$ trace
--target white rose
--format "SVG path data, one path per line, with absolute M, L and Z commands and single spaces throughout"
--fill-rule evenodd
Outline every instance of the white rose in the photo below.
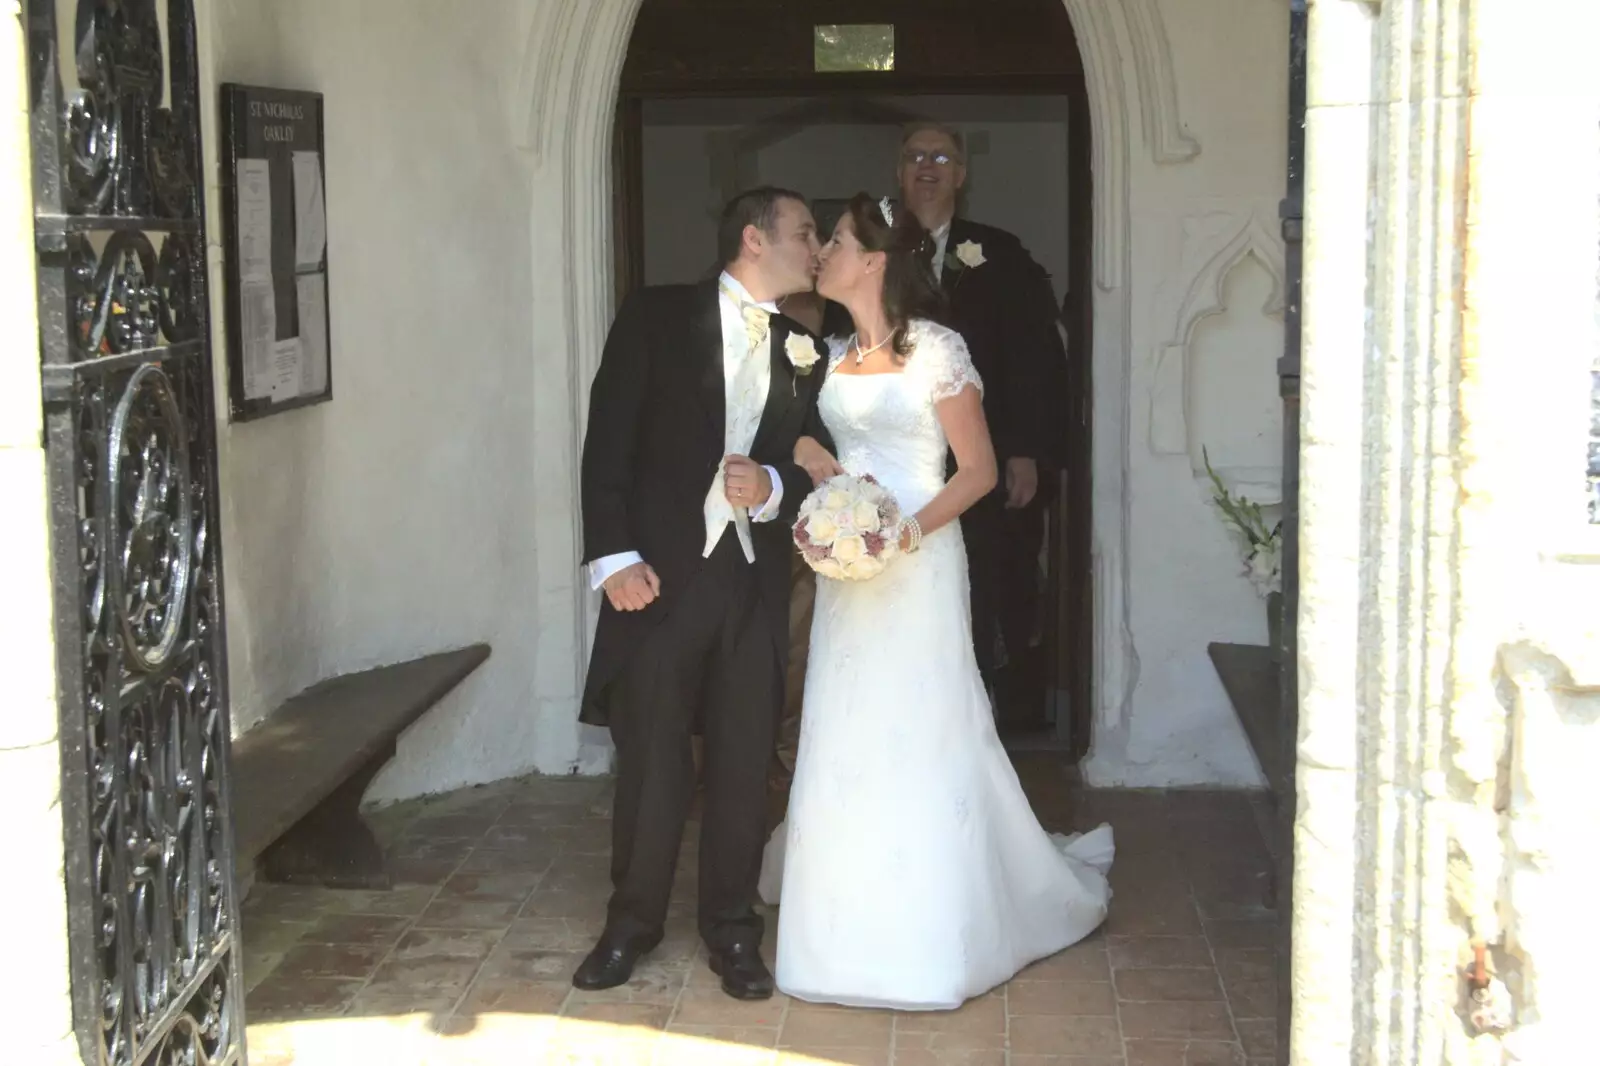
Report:
M 853 523 L 856 529 L 864 533 L 878 532 L 880 523 L 878 508 L 874 503 L 867 501 L 861 501 L 856 504 L 852 513 Z
M 984 264 L 987 260 L 983 253 L 981 244 L 970 241 L 964 241 L 956 248 L 955 255 L 964 265 L 970 268 L 976 268 Z
M 841 534 L 849 535 L 863 531 L 857 528 L 854 518 L 854 511 L 852 507 L 847 506 L 831 514 L 833 521 Z
M 846 575 L 853 580 L 867 580 L 880 574 L 884 568 L 882 561 L 871 556 L 865 556 L 852 562 L 846 568 Z
M 833 558 L 840 563 L 847 565 L 866 556 L 866 546 L 863 538 L 857 535 L 842 536 L 833 544 L 832 549 Z
M 807 522 L 807 532 L 810 539 L 814 544 L 829 545 L 837 535 L 839 531 L 830 514 L 823 511 L 818 511 L 810 516 Z
M 836 579 L 842 579 L 845 574 L 844 566 L 832 558 L 823 558 L 813 563 L 813 569 L 819 576 Z
M 829 511 L 838 511 L 851 505 L 851 501 L 849 495 L 841 489 L 835 488 L 829 490 L 823 499 L 822 506 Z
M 820 359 L 815 344 L 803 334 L 791 333 L 786 341 L 785 348 L 786 354 L 792 365 L 803 374 L 809 371 Z

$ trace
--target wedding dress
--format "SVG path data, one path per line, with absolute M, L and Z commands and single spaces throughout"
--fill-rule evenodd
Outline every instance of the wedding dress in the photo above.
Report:
M 958 522 L 926 535 L 919 552 L 900 557 L 875 579 L 859 582 L 818 579 L 798 760 L 787 817 L 767 846 L 761 878 L 761 897 L 779 905 L 775 979 L 781 990 L 802 1000 L 905 1010 L 948 1010 L 1001 984 L 1031 962 L 1055 953 L 1093 932 L 1105 918 L 1113 843 L 1109 825 L 1077 837 L 1052 836 L 1037 821 L 999 738 L 973 653 L 966 555 Z M 909 336 L 915 346 L 900 372 L 866 375 L 831 374 L 843 358 L 844 344 L 835 342 L 819 407 L 848 473 L 874 475 L 912 515 L 944 486 L 947 445 L 934 404 L 969 387 L 983 389 L 960 335 L 929 322 L 916 321 Z

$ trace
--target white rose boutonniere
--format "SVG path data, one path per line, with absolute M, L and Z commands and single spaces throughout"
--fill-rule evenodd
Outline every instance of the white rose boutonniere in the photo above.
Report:
M 799 376 L 807 376 L 820 360 L 820 356 L 813 341 L 804 334 L 790 333 L 785 343 L 785 353 Z
M 955 250 L 955 256 L 963 266 L 970 268 L 978 268 L 988 261 L 983 252 L 982 245 L 971 241 L 964 241 Z

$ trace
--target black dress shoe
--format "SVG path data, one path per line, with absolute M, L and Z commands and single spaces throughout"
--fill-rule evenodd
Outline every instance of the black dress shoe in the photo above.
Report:
M 735 944 L 725 949 L 713 949 L 710 956 L 710 967 L 713 973 L 720 977 L 722 990 L 732 998 L 749 1001 L 770 999 L 774 993 L 775 985 L 773 976 L 762 959 L 757 944 Z
M 661 943 L 662 935 L 658 933 L 653 936 L 624 939 L 605 934 L 573 974 L 572 985 L 580 990 L 597 991 L 618 987 L 629 981 L 637 962 Z

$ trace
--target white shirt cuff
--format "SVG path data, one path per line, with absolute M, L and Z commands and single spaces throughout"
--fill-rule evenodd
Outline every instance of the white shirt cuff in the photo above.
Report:
M 768 473 L 772 486 L 772 492 L 768 499 L 759 511 L 750 515 L 750 521 L 754 523 L 760 523 L 769 521 L 776 517 L 781 507 L 784 486 L 776 470 L 770 466 L 763 467 Z
M 589 563 L 588 567 L 591 589 L 598 590 L 609 577 L 628 566 L 643 562 L 642 556 L 637 551 L 629 551 L 599 558 Z

